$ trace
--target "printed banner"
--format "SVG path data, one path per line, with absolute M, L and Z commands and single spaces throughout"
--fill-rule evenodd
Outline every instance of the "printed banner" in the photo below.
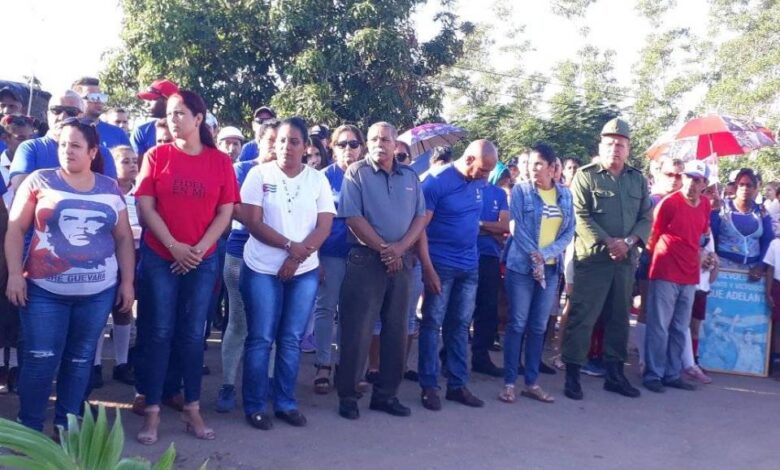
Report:
M 748 282 L 747 272 L 723 270 L 719 273 L 717 281 L 712 285 L 710 293 L 707 299 L 706 318 L 700 327 L 699 358 L 700 364 L 705 370 L 746 375 L 768 376 L 769 347 L 771 331 L 771 319 L 765 296 L 765 284 L 762 278 L 757 282 Z

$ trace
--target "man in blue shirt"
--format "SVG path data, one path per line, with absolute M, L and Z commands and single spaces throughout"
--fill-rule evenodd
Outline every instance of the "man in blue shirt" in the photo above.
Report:
M 55 168 L 60 166 L 58 158 L 58 140 L 60 132 L 60 123 L 69 117 L 81 117 L 84 108 L 81 97 L 72 90 L 68 90 L 59 96 L 53 96 L 50 101 L 47 115 L 49 127 L 48 133 L 42 137 L 25 141 L 19 145 L 11 164 L 9 176 L 12 188 L 18 188 L 25 177 L 37 169 Z M 114 161 L 108 149 L 101 145 L 99 149 L 104 162 L 104 174 L 112 178 L 117 177 Z
M 101 145 L 109 149 L 109 150 L 120 145 L 130 145 L 130 141 L 126 133 L 120 128 L 103 121 L 99 119 L 103 113 L 108 100 L 108 95 L 101 92 L 99 79 L 92 77 L 82 77 L 73 83 L 72 88 L 82 99 L 84 103 L 84 117 L 89 120 L 95 123 Z
M 422 403 L 425 408 L 436 411 L 442 408 L 438 393 L 439 358 L 437 352 L 439 330 L 443 327 L 443 337 L 448 374 L 446 399 L 479 408 L 485 404 L 466 388 L 469 373 L 467 363 L 468 331 L 474 309 L 478 281 L 479 253 L 477 242 L 483 203 L 482 189 L 490 172 L 497 164 L 497 149 L 488 140 L 477 140 L 470 144 L 460 159 L 430 174 L 422 184 L 426 205 L 427 230 L 418 245 L 424 280 L 427 292 L 423 301 L 419 341 L 419 380 L 422 391 Z
M 476 302 L 473 316 L 474 332 L 471 345 L 472 355 L 472 371 L 496 377 L 503 377 L 503 369 L 494 365 L 489 355 L 490 348 L 493 344 L 497 332 L 498 320 L 498 294 L 501 281 L 499 261 L 505 236 L 509 231 L 509 210 L 506 192 L 500 187 L 488 183 L 482 190 L 483 207 L 480 219 L 480 229 L 477 244 L 479 252 L 479 278 L 476 296 Z M 508 176 L 508 169 L 504 169 Z
M 276 119 L 276 113 L 270 108 L 266 106 L 261 106 L 255 110 L 253 117 L 252 126 L 255 138 L 243 145 L 237 161 L 250 161 L 256 159 L 259 155 L 259 151 L 264 132 L 264 128 L 262 124 L 273 119 Z
M 139 158 L 139 166 L 147 150 L 148 150 L 156 145 L 156 135 L 155 124 L 157 120 L 166 116 L 167 99 L 171 96 L 179 91 L 179 87 L 172 81 L 165 79 L 155 81 L 145 90 L 138 93 L 137 97 L 145 102 L 149 114 L 152 119 L 148 122 L 136 127 L 131 138 L 131 145 Z

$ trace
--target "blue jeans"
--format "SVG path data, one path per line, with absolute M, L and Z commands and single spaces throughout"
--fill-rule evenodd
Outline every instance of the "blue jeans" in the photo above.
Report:
M 545 270 L 546 287 L 544 288 L 536 281 L 530 273 L 524 274 L 511 270 L 507 270 L 505 283 L 509 306 L 508 322 L 505 329 L 504 352 L 505 384 L 514 385 L 518 376 L 518 365 L 522 340 L 525 333 L 525 382 L 527 386 L 535 385 L 539 374 L 539 370 L 543 349 L 544 337 L 549 316 L 558 291 L 558 272 L 557 265 L 546 265 Z
M 173 274 L 170 269 L 171 262 L 161 257 L 146 246 L 142 250 L 142 274 L 140 294 L 144 297 L 144 322 L 143 360 L 140 368 L 147 405 L 160 405 L 169 366 L 180 373 L 183 381 L 185 402 L 190 403 L 200 400 L 203 359 L 203 344 L 209 304 L 218 274 L 218 257 L 214 254 L 205 259 L 194 269 L 183 275 Z
M 260 412 L 264 414 L 271 392 L 275 410 L 286 412 L 297 408 L 295 391 L 300 359 L 300 344 L 312 310 L 320 277 L 316 269 L 296 276 L 284 283 L 275 275 L 257 273 L 244 264 L 240 272 L 239 287 L 245 306 L 247 321 L 247 336 L 245 345 L 242 394 L 244 410 L 247 416 Z M 273 377 L 272 392 L 268 374 L 271 346 L 276 342 L 276 352 Z
M 471 270 L 463 270 L 440 266 L 434 266 L 441 282 L 441 293 L 437 295 L 426 294 L 423 300 L 419 339 L 419 359 L 418 370 L 420 387 L 425 388 L 438 388 L 437 378 L 439 371 L 438 338 L 441 328 L 446 356 L 448 374 L 447 389 L 455 389 L 464 387 L 468 381 L 469 371 L 467 363 L 468 345 L 468 332 L 474 310 L 478 280 L 478 268 Z
M 696 285 L 683 285 L 661 280 L 650 280 L 649 282 L 647 302 L 645 354 L 646 364 L 643 381 L 664 380 L 672 381 L 680 378 L 682 367 L 682 355 L 685 345 L 686 339 L 685 335 L 689 328 Z
M 42 432 L 53 380 L 58 368 L 54 425 L 67 426 L 67 414 L 79 415 L 89 380 L 98 340 L 116 298 L 116 286 L 96 294 L 85 296 L 67 296 L 55 294 L 28 282 L 28 299 L 26 307 L 20 309 L 24 364 L 19 379 L 20 421 L 26 426 Z

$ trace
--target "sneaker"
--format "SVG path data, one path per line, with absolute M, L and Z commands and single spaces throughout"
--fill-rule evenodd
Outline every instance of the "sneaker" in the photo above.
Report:
M 644 387 L 649 390 L 655 393 L 662 393 L 666 391 L 663 384 L 659 379 L 655 379 L 643 382 Z
M 603 365 L 601 360 L 597 359 L 590 359 L 586 365 L 581 368 L 581 373 L 594 377 L 604 377 L 606 374 L 606 370 Z
M 96 365 L 92 367 L 92 372 L 90 378 L 90 385 L 92 389 L 99 389 L 103 387 L 104 383 L 102 375 L 102 365 Z
M 694 365 L 684 370 L 684 375 L 691 380 L 697 382 L 704 384 L 708 384 L 712 383 L 712 378 L 707 375 L 700 367 Z
M 125 363 L 126 364 L 119 364 L 113 368 L 112 377 L 113 380 L 118 381 L 127 385 L 135 385 L 135 379 L 133 371 L 129 364 Z
M 302 340 L 300 346 L 301 352 L 309 354 L 312 353 L 316 353 L 317 349 L 314 340 L 314 336 L 310 334 L 305 336 Z
M 220 413 L 227 413 L 233 410 L 236 406 L 236 395 L 235 386 L 230 384 L 223 384 L 219 391 L 216 406 L 216 411 Z
M 275 411 L 274 416 L 279 419 L 295 427 L 302 427 L 307 424 L 307 420 L 303 414 L 297 409 L 293 409 L 288 411 Z

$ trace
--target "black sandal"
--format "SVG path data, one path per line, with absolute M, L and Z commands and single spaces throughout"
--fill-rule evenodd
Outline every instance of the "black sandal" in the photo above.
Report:
M 332 370 L 332 366 L 326 366 L 315 364 L 316 369 L 318 374 L 320 370 L 328 370 L 328 377 L 321 377 L 315 378 L 314 383 L 314 390 L 316 394 L 324 395 L 329 393 L 331 389 L 331 384 L 329 376 Z
M 247 416 L 246 417 L 247 422 L 252 426 L 258 429 L 265 430 L 270 430 L 273 426 L 272 420 L 268 414 L 257 412 Z

